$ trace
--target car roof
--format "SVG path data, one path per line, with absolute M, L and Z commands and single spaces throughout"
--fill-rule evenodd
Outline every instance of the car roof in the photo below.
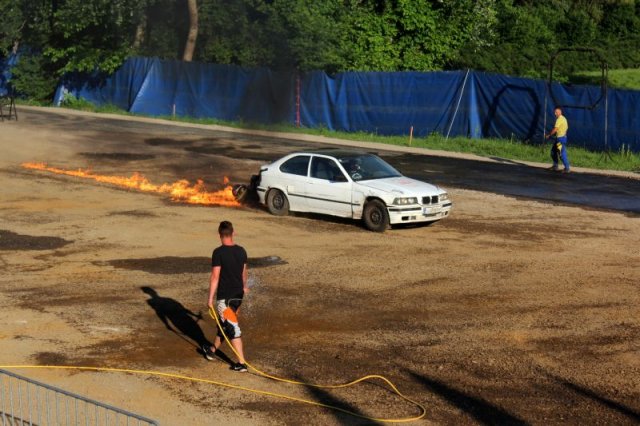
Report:
M 353 149 L 335 148 L 328 148 L 324 149 L 320 149 L 304 151 L 301 151 L 290 154 L 291 155 L 309 154 L 314 155 L 324 155 L 338 158 L 348 156 L 368 155 L 373 154 L 362 150 Z

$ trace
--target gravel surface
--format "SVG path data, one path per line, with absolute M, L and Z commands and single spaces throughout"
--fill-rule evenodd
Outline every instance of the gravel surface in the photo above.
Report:
M 159 195 L 142 193 L 84 179 L 25 169 L 20 163 L 41 161 L 65 169 L 89 168 L 96 174 L 129 176 L 138 171 L 155 183 L 202 179 L 210 190 L 222 189 L 224 176 L 242 183 L 265 162 L 316 141 L 291 141 L 143 119 L 100 120 L 96 115 L 24 109 L 18 121 L 0 123 L 0 187 L 0 365 L 70 365 L 141 369 L 173 373 L 275 392 L 335 405 L 373 417 L 413 417 L 418 410 L 375 383 L 334 391 L 276 383 L 252 374 L 233 373 L 224 360 L 207 362 L 197 349 L 199 343 L 214 338 L 213 322 L 205 313 L 211 250 L 220 243 L 215 232 L 220 220 L 232 220 L 237 230 L 236 241 L 249 252 L 251 290 L 240 312 L 247 357 L 254 365 L 270 373 L 309 382 L 340 383 L 368 374 L 382 374 L 394 382 L 403 393 L 427 407 L 424 424 L 636 424 L 640 422 L 640 225 L 638 215 L 480 191 L 461 186 L 447 186 L 455 205 L 450 217 L 431 226 L 396 228 L 381 234 L 368 232 L 357 222 L 312 215 L 275 217 L 253 204 L 235 208 L 185 205 Z M 12 369 L 19 373 L 155 419 L 164 425 L 233 424 L 371 424 L 339 412 L 209 384 L 121 373 Z M 629 178 L 629 194 L 637 190 L 638 181 Z

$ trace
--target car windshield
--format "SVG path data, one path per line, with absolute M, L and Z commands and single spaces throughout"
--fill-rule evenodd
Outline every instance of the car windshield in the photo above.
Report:
M 341 164 L 354 181 L 358 181 L 396 177 L 402 176 L 401 174 L 390 165 L 380 158 L 371 154 L 347 155 L 339 156 L 338 159 Z

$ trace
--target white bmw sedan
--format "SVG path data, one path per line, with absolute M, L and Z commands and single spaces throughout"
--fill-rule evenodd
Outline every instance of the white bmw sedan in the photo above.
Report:
M 446 191 L 440 187 L 404 176 L 383 160 L 375 155 L 356 151 L 332 149 L 326 150 L 293 153 L 261 168 L 253 183 L 260 201 L 273 215 L 287 215 L 289 211 L 317 213 L 363 220 L 366 227 L 372 231 L 383 232 L 391 225 L 439 221 L 449 215 L 452 204 Z

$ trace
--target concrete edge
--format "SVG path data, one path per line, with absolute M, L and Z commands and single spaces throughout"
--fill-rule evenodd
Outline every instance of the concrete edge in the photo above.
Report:
M 20 109 L 46 112 L 64 115 L 102 117 L 116 120 L 129 121 L 135 121 L 147 123 L 159 123 L 179 127 L 205 129 L 255 136 L 259 136 L 320 143 L 384 151 L 408 153 L 495 163 L 517 165 L 524 165 L 535 168 L 550 168 L 550 163 L 540 163 L 507 159 L 485 157 L 473 154 L 436 150 L 414 147 L 385 144 L 377 142 L 353 141 L 316 135 L 238 128 L 212 124 L 202 124 L 179 122 L 165 119 L 106 113 L 97 113 L 59 107 L 44 107 L 20 105 Z M 584 168 L 580 167 L 571 167 L 572 173 L 584 173 L 607 176 L 612 176 L 640 180 L 640 173 L 623 171 Z

